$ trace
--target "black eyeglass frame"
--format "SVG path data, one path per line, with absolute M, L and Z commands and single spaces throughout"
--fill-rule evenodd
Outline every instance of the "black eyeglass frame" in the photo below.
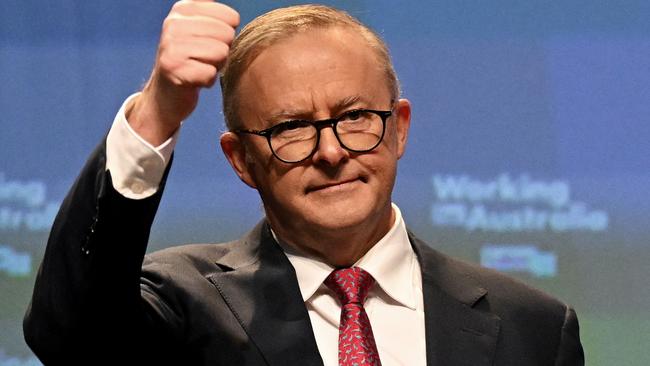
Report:
M 382 143 L 385 132 L 387 119 L 393 114 L 393 110 L 354 109 L 343 113 L 338 116 L 333 118 L 314 121 L 300 119 L 285 121 L 264 130 L 257 130 L 239 129 L 232 131 L 235 133 L 242 133 L 258 135 L 266 138 L 269 148 L 274 156 L 279 160 L 286 163 L 293 164 L 302 162 L 309 158 L 315 153 L 319 146 L 321 133 L 319 132 L 326 127 L 331 127 L 340 145 L 347 150 L 353 152 L 362 153 L 371 151 Z M 314 147 L 310 153 L 302 159 L 295 161 L 288 161 L 279 157 L 274 150 L 271 143 L 271 137 L 274 131 L 289 124 L 298 122 L 310 124 L 317 129 L 316 140 Z M 381 135 L 376 144 L 369 148 L 361 150 L 351 149 L 342 142 L 338 134 L 336 127 L 341 120 L 352 113 L 371 113 L 379 116 L 382 122 L 382 130 Z

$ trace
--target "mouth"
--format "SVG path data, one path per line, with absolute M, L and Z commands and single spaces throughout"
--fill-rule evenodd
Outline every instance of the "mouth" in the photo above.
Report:
M 367 179 L 364 177 L 354 177 L 356 178 L 347 179 L 331 182 L 327 182 L 320 184 L 310 186 L 304 191 L 307 193 L 322 191 L 332 191 L 346 188 L 351 186 L 356 183 L 366 183 Z

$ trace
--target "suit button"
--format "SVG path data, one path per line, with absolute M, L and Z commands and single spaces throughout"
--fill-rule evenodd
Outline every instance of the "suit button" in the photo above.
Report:
M 143 192 L 144 188 L 142 183 L 138 182 L 134 182 L 131 186 L 131 190 L 136 194 L 139 194 Z

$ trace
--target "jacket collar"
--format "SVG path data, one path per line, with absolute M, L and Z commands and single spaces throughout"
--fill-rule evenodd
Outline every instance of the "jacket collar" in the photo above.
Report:
M 294 269 L 284 253 L 272 236 L 268 224 L 263 220 L 250 233 L 229 247 L 228 251 L 216 263 L 224 271 L 213 275 L 210 279 L 254 343 L 260 350 L 269 365 L 284 366 L 288 364 L 322 365 L 308 313 L 303 301 Z M 437 252 L 409 232 L 409 238 L 417 254 L 422 273 L 428 365 L 492 365 L 501 320 L 494 314 L 476 308 L 488 291 L 464 270 L 465 266 L 454 260 Z
M 422 273 L 425 316 L 425 329 L 427 340 L 427 365 L 492 365 L 501 321 L 498 316 L 486 311 L 479 310 L 477 306 L 487 294 L 487 290 L 463 269 L 466 265 L 439 253 L 410 233 L 411 242 L 418 256 Z
M 294 270 L 287 258 L 272 237 L 268 225 L 264 222 L 259 224 L 246 236 L 231 246 L 229 251 L 216 262 L 225 271 L 209 277 L 210 281 L 214 284 L 225 301 L 252 341 L 260 351 L 268 364 L 282 366 L 297 364 L 306 365 L 323 365 L 317 346 L 308 313 L 301 296 Z

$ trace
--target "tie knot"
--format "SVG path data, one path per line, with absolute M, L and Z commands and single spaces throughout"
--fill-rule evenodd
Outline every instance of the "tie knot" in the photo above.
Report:
M 363 304 L 367 296 L 368 292 L 374 281 L 373 277 L 366 271 L 358 267 L 354 267 L 350 268 L 344 268 L 335 270 L 328 276 L 324 282 L 326 286 L 333 290 L 343 305 L 351 303 Z

